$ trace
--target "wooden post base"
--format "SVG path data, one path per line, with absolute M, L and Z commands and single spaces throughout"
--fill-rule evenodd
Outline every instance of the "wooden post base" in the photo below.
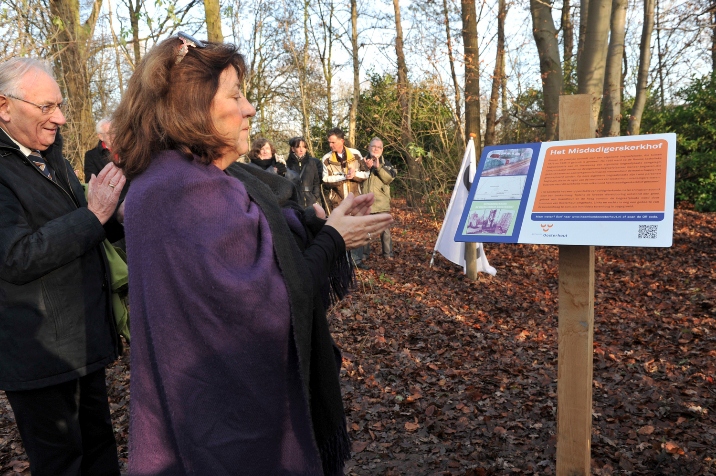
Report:
M 590 475 L 591 447 L 594 299 L 594 246 L 570 246 L 564 245 L 559 247 L 559 313 L 558 336 L 558 405 L 556 471 L 557 476 L 586 476 Z M 560 97 L 559 114 L 559 140 L 568 140 L 594 138 L 595 126 L 592 116 L 592 95 L 572 95 Z

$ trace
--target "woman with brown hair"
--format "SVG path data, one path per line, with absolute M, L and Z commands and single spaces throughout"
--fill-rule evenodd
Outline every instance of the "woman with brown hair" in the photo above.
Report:
M 321 162 L 312 156 L 308 151 L 306 140 L 302 137 L 294 137 L 288 141 L 291 151 L 286 162 L 287 172 L 287 176 L 294 184 L 298 190 L 299 204 L 305 207 L 311 206 L 315 203 L 321 204 L 321 188 L 322 166 Z
M 284 177 L 286 176 L 286 161 L 281 157 L 276 155 L 276 150 L 272 143 L 267 139 L 263 138 L 257 138 L 252 143 L 251 149 L 247 155 L 250 161 L 250 163 L 268 172 L 274 173 Z
M 256 112 L 240 91 L 245 72 L 244 60 L 233 45 L 203 42 L 181 34 L 163 41 L 146 54 L 131 78 L 115 116 L 115 148 L 126 174 L 134 181 L 126 199 L 125 214 L 132 327 L 129 475 L 212 474 L 282 474 L 301 475 L 340 474 L 350 451 L 338 377 L 340 358 L 328 330 L 322 295 L 329 282 L 328 272 L 345 254 L 346 248 L 361 246 L 391 223 L 390 215 L 370 216 L 371 197 L 351 199 L 315 227 L 294 208 L 281 208 L 272 190 L 261 179 L 266 173 L 234 164 L 248 149 L 249 118 Z M 316 217 L 326 217 L 320 207 L 314 209 Z

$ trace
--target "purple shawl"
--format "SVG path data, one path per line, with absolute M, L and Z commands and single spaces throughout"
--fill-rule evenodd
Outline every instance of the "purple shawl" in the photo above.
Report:
M 312 435 L 311 419 L 303 387 L 292 329 L 290 303 L 285 283 L 275 259 L 272 236 L 265 216 L 251 199 L 242 183 L 214 166 L 191 161 L 176 152 L 163 152 L 155 158 L 149 168 L 133 181 L 126 200 L 125 221 L 128 261 L 132 334 L 129 475 L 238 474 L 275 474 L 308 475 L 323 474 L 318 448 Z

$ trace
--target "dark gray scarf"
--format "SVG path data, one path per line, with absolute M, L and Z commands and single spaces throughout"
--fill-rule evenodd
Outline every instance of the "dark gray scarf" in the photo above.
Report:
M 225 171 L 242 182 L 251 198 L 260 208 L 267 219 L 273 240 L 274 251 L 287 288 L 291 308 L 292 324 L 299 360 L 299 366 L 306 396 L 309 403 L 314 435 L 321 457 L 325 476 L 343 474 L 344 462 L 350 458 L 350 441 L 347 432 L 339 379 L 341 356 L 330 334 L 320 290 L 313 289 L 312 277 L 298 245 L 282 211 L 281 206 L 288 207 L 295 189 L 288 180 L 243 164 L 234 163 Z

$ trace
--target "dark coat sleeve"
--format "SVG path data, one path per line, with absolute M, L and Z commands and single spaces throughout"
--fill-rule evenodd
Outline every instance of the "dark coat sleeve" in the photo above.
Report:
M 345 243 L 341 235 L 332 226 L 323 226 L 322 230 L 318 233 L 307 249 L 303 253 L 304 259 L 307 261 L 309 270 L 313 278 L 313 282 L 317 289 L 322 289 L 328 286 L 331 267 L 335 262 L 338 257 L 346 253 Z
M 0 185 L 0 223 L 0 279 L 19 285 L 25 284 L 41 277 L 81 256 L 89 250 L 98 245 L 105 237 L 105 229 L 93 213 L 85 207 L 81 207 L 69 213 L 49 221 L 33 232 L 25 217 L 25 212 L 13 193 L 7 187 Z

